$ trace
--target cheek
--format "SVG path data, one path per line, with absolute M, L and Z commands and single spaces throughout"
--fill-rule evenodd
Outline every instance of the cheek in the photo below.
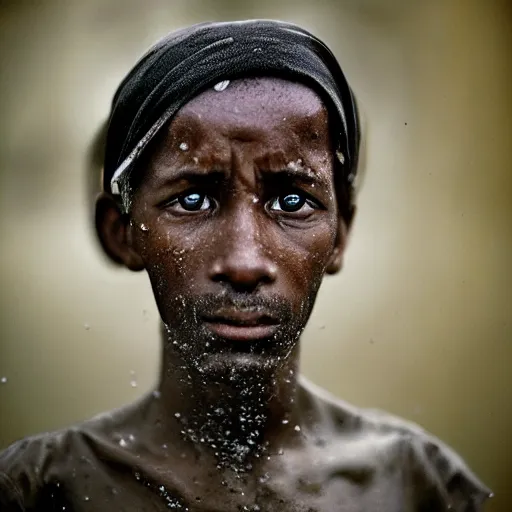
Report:
M 317 290 L 320 285 L 334 248 L 336 237 L 336 225 L 324 224 L 313 229 L 289 231 L 285 238 L 281 237 L 280 244 L 272 243 L 266 246 L 274 248 L 269 250 L 269 256 L 278 262 L 279 267 L 282 278 L 286 278 L 288 282 L 292 284 L 296 291 Z
M 145 231 L 139 232 L 136 242 L 136 247 L 143 260 L 146 269 L 154 287 L 166 295 L 172 294 L 174 295 L 182 293 L 184 288 L 189 290 L 194 288 L 196 284 L 194 277 L 202 263 L 200 244 L 197 238 L 185 233 L 181 233 L 176 229 L 169 229 L 161 223 L 147 224 Z

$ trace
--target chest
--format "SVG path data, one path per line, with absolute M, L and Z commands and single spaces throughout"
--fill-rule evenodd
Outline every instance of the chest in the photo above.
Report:
M 219 479 L 206 476 L 189 479 L 185 472 L 175 471 L 171 479 L 148 478 L 145 474 L 110 473 L 96 474 L 87 479 L 74 479 L 54 489 L 50 496 L 47 492 L 47 504 L 45 510 L 51 511 L 96 512 L 116 510 L 120 512 L 161 511 L 172 510 L 194 512 L 229 512 L 252 511 L 279 512 L 405 512 L 415 509 L 408 506 L 398 475 L 393 476 L 373 475 L 367 478 L 343 472 L 335 473 L 315 470 L 305 471 L 287 470 L 281 467 L 279 471 L 241 478 Z

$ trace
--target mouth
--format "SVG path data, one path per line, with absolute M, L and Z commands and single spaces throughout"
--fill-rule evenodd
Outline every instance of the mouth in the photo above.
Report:
M 235 341 L 248 341 L 262 339 L 271 337 L 276 331 L 279 325 L 277 320 L 269 314 L 263 314 L 259 312 L 252 312 L 246 311 L 235 310 L 231 311 L 224 311 L 214 315 L 203 318 L 208 329 L 215 334 L 223 338 Z

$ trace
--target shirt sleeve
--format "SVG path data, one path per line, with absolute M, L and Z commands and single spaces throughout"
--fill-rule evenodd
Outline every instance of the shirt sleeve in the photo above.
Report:
M 35 440 L 26 439 L 21 441 L 16 442 L 0 453 L 0 510 L 8 512 L 26 512 L 34 510 L 38 510 L 38 501 L 41 489 L 40 480 L 38 476 L 41 458 L 40 455 L 39 443 Z
M 411 486 L 415 486 L 414 492 L 416 495 L 419 511 L 433 511 L 449 510 L 455 512 L 485 512 L 485 502 L 493 495 L 489 488 L 485 486 L 469 468 L 463 459 L 451 448 L 435 438 L 426 435 L 415 437 L 412 441 L 411 460 L 413 469 Z

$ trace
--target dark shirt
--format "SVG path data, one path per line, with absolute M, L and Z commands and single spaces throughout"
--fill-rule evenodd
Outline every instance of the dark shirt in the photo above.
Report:
M 96 417 L 77 426 L 20 440 L 0 454 L 0 508 L 1 512 L 28 511 L 160 511 L 169 510 L 223 512 L 242 510 L 320 512 L 395 512 L 480 511 L 490 492 L 451 449 L 413 424 L 384 413 L 359 409 L 333 398 L 308 384 L 300 388 L 298 400 L 304 413 L 301 432 L 307 442 L 301 450 L 286 450 L 268 457 L 268 473 L 255 478 L 254 492 L 247 493 L 233 481 L 229 483 L 201 467 L 200 461 L 186 460 L 176 447 L 156 444 L 144 425 L 151 407 L 152 397 L 148 396 L 135 404 Z

